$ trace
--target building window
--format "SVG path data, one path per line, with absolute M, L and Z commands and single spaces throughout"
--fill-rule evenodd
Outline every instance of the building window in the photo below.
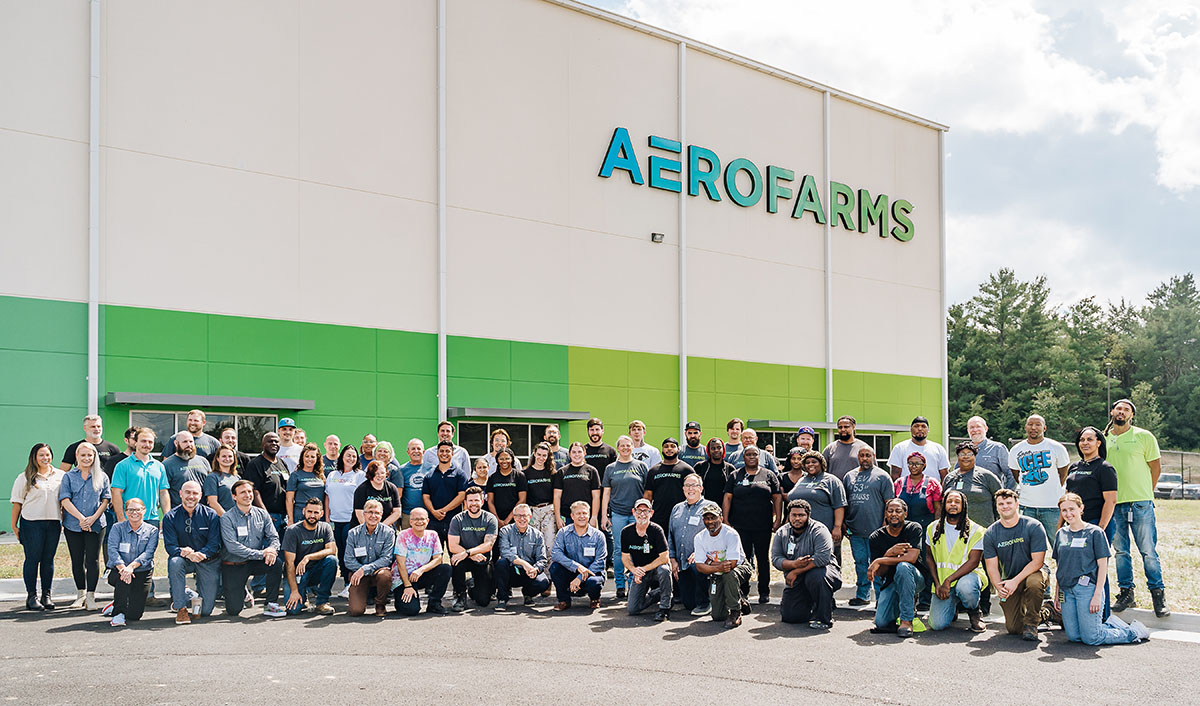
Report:
M 523 465 L 527 465 L 533 447 L 544 439 L 544 433 L 549 424 L 545 423 L 505 422 L 460 422 L 458 425 L 459 443 L 466 449 L 472 460 L 485 455 L 491 451 L 490 443 L 491 435 L 496 429 L 503 429 L 509 434 L 511 441 L 510 448 Z
M 261 452 L 261 439 L 264 434 L 276 430 L 277 415 L 268 415 L 214 412 L 206 412 L 206 423 L 204 432 L 218 438 L 223 430 L 233 427 L 238 433 L 238 449 L 244 453 L 257 454 Z M 170 411 L 136 410 L 130 412 L 130 426 L 149 427 L 156 432 L 156 440 L 152 455 L 160 456 L 166 440 L 179 431 L 186 430 L 187 411 Z
M 857 438 L 863 441 L 872 447 L 876 456 L 876 465 L 885 471 L 890 472 L 888 461 L 892 447 L 892 439 L 890 435 L 886 434 L 856 434 Z

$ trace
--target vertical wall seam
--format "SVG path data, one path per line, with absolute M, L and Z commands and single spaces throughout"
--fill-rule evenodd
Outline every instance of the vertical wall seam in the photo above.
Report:
M 824 273 L 825 339 L 825 422 L 833 422 L 833 370 L 832 365 L 833 351 L 832 290 L 832 233 L 831 222 L 832 212 L 824 224 Z M 832 185 L 831 167 L 830 94 L 827 89 L 823 94 L 823 159 L 826 185 Z M 826 192 L 832 201 L 831 187 Z
M 687 301 L 687 259 L 686 190 L 681 186 L 679 197 L 678 225 L 679 229 L 679 416 L 678 423 L 682 431 L 682 426 L 687 423 L 688 413 L 687 318 L 688 314 Z M 686 61 L 687 43 L 682 41 L 678 44 L 678 138 L 682 149 L 686 149 Z M 681 160 L 686 159 L 685 155 L 681 153 Z
M 100 266 L 99 199 L 99 169 L 100 73 L 101 7 L 100 0 L 90 0 L 89 100 L 88 219 L 88 255 L 87 356 L 87 414 L 93 415 L 98 413 L 99 381 L 99 292 Z
M 438 385 L 438 420 L 446 419 L 448 402 L 447 397 L 447 260 L 446 207 L 446 4 L 445 0 L 437 0 L 437 208 L 438 310 L 437 357 Z

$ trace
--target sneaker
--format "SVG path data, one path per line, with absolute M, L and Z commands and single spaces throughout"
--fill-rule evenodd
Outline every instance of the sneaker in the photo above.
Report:
M 699 617 L 707 615 L 711 612 L 711 605 L 704 605 L 702 606 L 698 606 L 693 609 L 690 614 L 695 617 Z
M 180 609 L 177 613 L 175 621 L 176 625 L 186 625 L 191 623 L 191 619 L 187 607 L 185 607 Z
M 1134 620 L 1128 626 L 1136 635 L 1139 641 L 1144 641 L 1150 639 L 1150 634 L 1146 626 L 1139 621 Z
M 107 617 L 112 616 L 113 612 L 114 604 L 113 602 L 108 602 L 104 607 L 101 612 L 103 617 Z
M 832 624 L 818 620 L 814 620 L 809 623 L 809 629 L 820 630 L 828 630 L 832 628 Z
M 535 605 L 535 598 L 532 596 L 526 596 L 523 600 L 523 606 L 531 606 Z
M 626 588 L 622 587 L 618 587 L 616 590 L 616 600 L 619 601 L 626 600 L 627 596 Z
M 92 611 L 96 610 L 96 602 L 95 598 L 94 593 L 87 593 L 85 596 L 84 610 L 88 611 Z
M 349 586 L 346 586 L 341 592 L 337 594 L 337 597 L 343 599 L 348 599 L 350 595 Z
M 263 611 L 263 615 L 267 617 L 282 617 L 286 616 L 286 611 L 276 603 L 267 603 Z
M 1029 625 L 1031 626 L 1026 626 L 1022 635 L 1022 639 L 1026 641 L 1038 641 L 1039 637 L 1036 625 Z
M 113 616 L 109 624 L 114 627 L 122 627 L 126 626 L 126 620 L 124 614 L 118 614 Z
M 426 612 L 430 614 L 443 615 L 447 614 L 447 609 L 439 602 L 432 602 L 426 607 Z
M 855 597 L 848 600 L 848 605 L 852 607 L 860 607 L 869 605 L 871 601 Z
M 465 611 L 466 607 L 465 601 L 463 596 L 460 594 L 455 596 L 454 601 L 448 611 L 455 613 L 460 613 Z
M 335 610 L 330 604 L 326 603 L 321 603 L 323 604 L 316 605 L 314 609 L 314 613 L 321 615 L 331 615 L 335 614 Z
M 660 609 L 655 613 L 654 620 L 656 623 L 660 623 L 669 620 L 669 610 Z
M 494 607 L 494 611 L 499 612 L 503 612 L 508 610 L 508 600 L 498 600 Z

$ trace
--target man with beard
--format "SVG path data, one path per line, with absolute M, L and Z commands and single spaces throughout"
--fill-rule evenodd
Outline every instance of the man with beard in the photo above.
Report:
M 1004 444 L 992 440 L 987 436 L 989 429 L 985 420 L 979 416 L 972 416 L 967 423 L 967 432 L 970 439 L 976 446 L 976 466 L 987 469 L 999 478 L 1005 488 L 1016 489 L 1017 483 L 1013 474 L 1009 467 L 1008 450 Z
M 810 427 L 800 427 L 794 436 L 794 442 L 796 447 L 801 449 L 806 452 L 813 450 L 816 439 L 816 432 Z
M 569 456 L 568 451 L 560 446 L 561 434 L 560 428 L 558 424 L 549 424 L 544 431 L 543 440 L 550 444 L 551 457 L 556 468 L 561 468 L 569 463 Z
M 324 504 L 319 498 L 309 498 L 302 511 L 302 521 L 290 526 L 286 531 L 281 544 L 284 560 L 286 583 L 285 609 L 290 616 L 304 612 L 309 590 L 316 593 L 314 612 L 321 615 L 332 615 L 335 611 L 329 604 L 333 582 L 338 573 L 337 550 L 333 526 L 322 520 L 324 516 Z
M 840 482 L 848 472 L 859 468 L 858 454 L 861 449 L 871 447 L 867 444 L 856 438 L 856 420 L 847 414 L 837 420 L 836 438 L 825 447 L 822 453 L 827 463 L 827 472 L 836 477 Z
M 587 425 L 588 443 L 584 446 L 586 464 L 596 469 L 598 475 L 602 478 L 605 470 L 609 464 L 616 461 L 617 457 L 616 449 L 612 446 L 603 442 L 604 424 L 600 418 L 593 418 L 588 420 Z
M 491 560 L 491 553 L 499 532 L 498 520 L 494 514 L 483 509 L 483 492 L 481 488 L 474 487 L 466 489 L 464 503 L 465 511 L 454 516 L 450 523 L 448 531 L 448 544 L 452 569 L 452 584 L 455 597 L 450 611 L 457 613 L 465 610 L 468 591 L 467 578 L 468 572 L 472 578 L 474 586 L 470 591 L 470 596 L 478 606 L 485 607 L 490 603 L 493 583 Z
M 167 475 L 169 496 L 173 507 L 180 504 L 180 490 L 186 481 L 194 481 L 202 486 L 205 478 L 211 470 L 209 462 L 202 456 L 198 456 L 192 435 L 186 431 L 181 431 L 174 436 L 175 444 L 175 453 L 168 457 L 164 458 L 162 462 Z
M 853 607 L 869 605 L 871 586 L 868 571 L 871 557 L 869 539 L 872 533 L 882 526 L 886 503 L 894 497 L 894 485 L 889 474 L 878 467 L 873 449 L 865 445 L 858 452 L 859 467 L 847 473 L 842 480 L 847 500 L 844 522 L 849 538 L 856 571 L 856 594 L 848 603 Z
M 1165 586 L 1156 546 L 1157 534 L 1153 492 L 1161 473 L 1160 451 L 1157 440 L 1151 432 L 1131 425 L 1136 409 L 1129 399 L 1121 399 L 1115 403 L 1110 413 L 1111 422 L 1106 432 L 1107 460 L 1116 470 L 1118 481 L 1117 504 L 1110 525 L 1113 529 L 1113 546 L 1120 592 L 1112 610 L 1119 612 L 1135 605 L 1132 558 L 1130 552 L 1130 533 L 1136 543 L 1143 561 L 1143 566 L 1155 613 L 1159 618 L 1168 616 L 1170 611 L 1165 602 Z
M 825 630 L 832 627 L 833 593 L 842 586 L 838 564 L 833 559 L 833 541 L 829 530 L 820 522 L 810 521 L 811 507 L 805 499 L 795 499 L 787 504 L 787 522 L 774 533 L 771 549 L 772 565 L 784 574 L 786 586 L 781 601 L 781 620 L 786 623 L 808 622 L 810 629 Z
M 712 437 L 707 443 L 706 448 L 707 460 L 701 462 L 693 469 L 703 480 L 703 495 L 706 500 L 719 504 L 723 503 L 725 487 L 729 479 L 737 470 L 725 460 L 726 444 L 716 437 Z
M 907 457 L 914 452 L 921 454 L 926 459 L 925 475 L 941 484 L 949 469 L 949 462 L 947 453 L 944 447 L 936 442 L 928 440 L 929 421 L 922 415 L 914 418 L 910 426 L 911 438 L 898 444 L 893 448 L 888 461 L 893 479 L 898 479 L 907 469 Z
M 494 575 L 497 588 L 496 611 L 507 611 L 512 586 L 521 587 L 525 606 L 534 605 L 534 597 L 550 589 L 547 554 L 542 533 L 531 527 L 532 509 L 528 504 L 520 503 L 512 511 L 513 521 L 499 531 L 499 556 L 496 561 Z
M 877 597 L 873 633 L 896 633 L 901 637 L 912 636 L 916 597 L 920 584 L 920 571 L 917 564 L 921 553 L 922 531 L 920 524 L 907 520 L 908 510 L 904 500 L 893 498 L 886 503 L 884 514 L 884 526 L 872 533 L 869 540 L 871 562 L 868 568 L 868 579 L 874 582 Z
M 934 590 L 929 613 L 931 629 L 937 631 L 947 628 L 953 621 L 960 606 L 968 613 L 971 631 L 977 633 L 985 631 L 979 606 L 981 591 L 988 587 L 986 573 L 981 564 L 984 528 L 969 519 L 967 512 L 968 502 L 965 494 L 958 490 L 948 490 L 942 498 L 942 510 L 938 520 L 926 529 L 926 565 L 934 580 Z
M 706 451 L 701 445 L 701 425 L 695 421 L 689 421 L 685 426 L 684 434 L 685 438 L 685 444 L 679 453 L 679 459 L 693 468 L 699 463 L 706 460 Z
M 636 501 L 633 510 L 634 521 L 621 530 L 622 563 L 632 582 L 629 587 L 627 610 L 630 616 L 636 615 L 652 605 L 658 603 L 658 609 L 654 617 L 654 622 L 663 622 L 668 618 L 672 601 L 672 576 L 669 565 L 669 555 L 666 537 L 661 525 L 651 521 L 652 503 L 644 498 Z
M 270 514 L 277 533 L 280 537 L 287 526 L 286 509 L 286 487 L 289 474 L 288 468 L 284 460 L 278 456 L 281 446 L 280 435 L 269 431 L 262 437 L 262 452 L 252 460 L 242 478 L 253 483 L 254 490 L 253 497 L 255 505 L 266 510 Z
M 644 498 L 651 501 L 653 506 L 653 522 L 663 529 L 669 525 L 671 510 L 684 499 L 683 487 L 683 478 L 693 472 L 693 468 L 678 457 L 679 448 L 677 440 L 673 437 L 667 437 L 662 444 L 662 461 L 649 469 L 645 483 Z
M 197 453 L 210 462 L 212 456 L 220 444 L 219 440 L 204 432 L 207 417 L 202 410 L 194 409 L 187 413 L 185 425 L 187 430 L 192 436 Z M 167 440 L 162 451 L 162 458 L 169 457 L 175 453 L 175 439 L 178 434 Z
M 714 621 L 724 620 L 724 627 L 729 630 L 740 625 L 742 615 L 749 612 L 750 605 L 747 599 L 750 578 L 752 571 L 742 547 L 742 542 L 737 532 L 730 526 L 723 523 L 722 508 L 715 503 L 706 502 L 701 511 L 704 530 L 697 533 L 694 538 L 694 555 L 697 571 L 711 581 L 711 614 Z
M 735 417 L 728 421 L 726 426 L 728 438 L 728 442 L 724 442 L 725 458 L 741 449 L 741 434 L 745 425 L 742 419 Z

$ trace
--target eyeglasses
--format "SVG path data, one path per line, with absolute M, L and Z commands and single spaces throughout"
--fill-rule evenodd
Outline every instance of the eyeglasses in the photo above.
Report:
M 185 534 L 191 534 L 192 530 L 192 521 L 190 516 L 185 521 Z
M 127 514 L 142 514 L 146 511 L 142 508 L 138 508 L 128 508 L 126 511 Z

